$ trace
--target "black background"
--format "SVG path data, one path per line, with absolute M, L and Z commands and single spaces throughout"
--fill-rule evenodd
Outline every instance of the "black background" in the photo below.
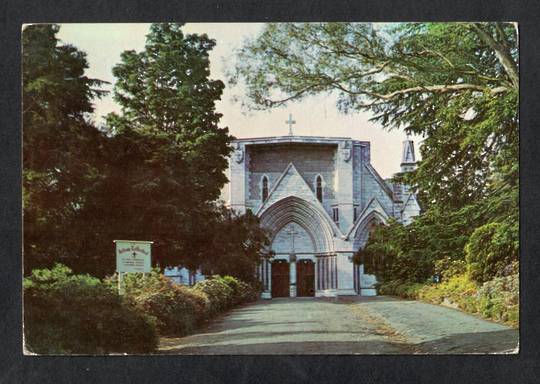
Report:
M 538 280 L 540 259 L 539 244 L 540 196 L 539 115 L 540 103 L 538 91 L 540 1 L 476 1 L 472 0 L 452 1 L 431 0 L 415 1 L 366 0 L 362 1 L 310 1 L 278 0 L 254 1 L 240 0 L 225 2 L 199 0 L 195 1 L 149 0 L 134 1 L 118 0 L 103 1 L 63 0 L 56 1 L 0 0 L 0 88 L 0 383 L 247 383 L 280 382 L 385 383 L 540 383 L 540 345 L 538 335 L 540 321 Z M 521 346 L 519 355 L 435 356 L 156 356 L 54 357 L 23 356 L 22 351 L 21 299 L 21 218 L 20 33 L 22 23 L 41 22 L 145 22 L 178 21 L 194 22 L 335 21 L 480 21 L 516 21 L 520 23 L 521 102 L 520 107 L 521 209 Z

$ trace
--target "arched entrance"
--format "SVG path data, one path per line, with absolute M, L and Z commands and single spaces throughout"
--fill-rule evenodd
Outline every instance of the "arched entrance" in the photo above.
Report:
M 371 234 L 377 225 L 386 224 L 386 219 L 383 215 L 376 211 L 372 211 L 359 223 L 354 234 L 354 251 L 364 248 Z M 354 289 L 358 294 L 371 296 L 376 294 L 375 285 L 377 281 L 376 276 L 371 274 L 365 270 L 365 265 L 363 260 L 360 264 L 354 264 Z
M 326 262 L 327 254 L 333 253 L 334 243 L 334 230 L 333 225 L 327 217 L 326 212 L 310 203 L 297 197 L 290 196 L 271 205 L 261 213 L 261 225 L 270 230 L 271 234 L 271 248 L 273 255 L 271 279 L 268 283 L 263 280 L 263 284 L 270 287 L 267 297 L 285 297 L 284 286 L 287 281 L 285 274 L 288 270 L 289 296 L 294 297 L 299 296 L 304 297 L 315 296 L 317 275 L 324 271 L 323 276 L 332 275 L 326 270 L 335 265 Z M 285 262 L 287 267 L 283 266 Z

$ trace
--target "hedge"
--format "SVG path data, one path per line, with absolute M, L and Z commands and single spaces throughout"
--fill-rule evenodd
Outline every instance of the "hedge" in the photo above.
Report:
M 230 276 L 216 276 L 198 283 L 192 288 L 176 285 L 157 271 L 147 274 L 127 274 L 123 280 L 123 295 L 118 296 L 116 276 L 103 281 L 87 275 L 74 275 L 70 269 L 57 264 L 52 270 L 34 270 L 31 276 L 24 279 L 25 315 L 25 337 L 27 349 L 32 352 L 42 354 L 146 353 L 156 350 L 158 343 L 158 335 L 182 336 L 191 333 L 220 313 L 242 303 L 257 300 L 257 291 L 248 284 Z
M 222 277 L 217 275 L 199 282 L 192 288 L 175 284 L 168 278 L 156 271 L 145 275 L 139 274 L 130 274 L 125 276 L 122 284 L 125 297 L 129 298 L 139 310 L 155 318 L 157 327 L 160 335 L 170 335 L 181 336 L 191 333 L 197 328 L 202 326 L 218 314 L 240 304 L 246 303 L 257 299 L 257 291 L 248 284 L 233 277 L 229 276 Z M 117 286 L 116 276 L 106 280 L 112 286 Z
M 157 329 L 160 335 L 171 335 L 182 336 L 193 332 L 198 324 L 206 320 L 209 302 L 208 298 L 199 292 L 184 286 L 174 284 L 170 279 L 164 276 L 157 271 L 153 271 L 145 275 L 133 273 L 125 275 L 122 282 L 123 294 L 140 311 L 155 318 Z M 116 276 L 108 279 L 107 283 L 111 286 L 117 286 Z
M 146 353 L 154 351 L 158 343 L 158 338 L 155 325 L 155 319 L 136 309 L 109 287 L 96 278 L 86 275 L 74 275 L 70 269 L 58 264 L 51 269 L 34 270 L 30 277 L 24 279 L 24 334 L 27 351 L 40 354 L 94 354 L 117 353 Z

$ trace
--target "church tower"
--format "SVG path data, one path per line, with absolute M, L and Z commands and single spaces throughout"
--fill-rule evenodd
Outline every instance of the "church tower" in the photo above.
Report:
M 413 218 L 419 215 L 421 210 L 415 194 L 408 185 L 399 183 L 394 186 L 394 192 L 402 204 L 400 208 L 401 218 L 401 222 L 406 225 L 412 222 Z M 414 148 L 414 142 L 408 138 L 403 143 L 402 160 L 400 165 L 401 173 L 409 172 L 416 169 L 416 162 Z
M 400 165 L 401 169 L 401 172 L 408 172 L 414 170 L 416 167 L 416 163 L 414 149 L 414 142 L 407 137 L 407 139 L 403 143 L 402 160 Z

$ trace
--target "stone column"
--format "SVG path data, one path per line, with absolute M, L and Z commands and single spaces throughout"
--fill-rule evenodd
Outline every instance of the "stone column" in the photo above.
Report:
M 230 175 L 230 181 L 229 185 L 230 189 L 230 204 L 231 208 L 240 213 L 245 213 L 246 209 L 246 177 L 248 177 L 248 173 L 246 170 L 246 156 L 245 145 L 237 142 L 234 145 L 234 151 L 229 161 Z
M 292 254 L 289 259 L 290 259 L 290 297 L 296 297 L 297 295 L 297 291 L 296 282 L 297 284 L 296 277 L 296 255 Z
M 338 295 L 346 296 L 351 295 L 356 295 L 354 287 L 354 266 L 351 260 L 353 253 L 339 253 L 337 256 L 337 269 Z
M 352 225 L 354 213 L 353 190 L 353 164 L 352 157 L 353 153 L 352 143 L 349 141 L 342 141 L 338 147 L 338 152 L 336 160 L 336 173 L 337 181 L 336 185 L 337 189 L 336 194 L 336 198 L 339 210 L 339 226 L 343 233 Z
M 263 299 L 271 299 L 272 297 L 271 295 L 272 289 L 271 285 L 272 281 L 272 273 L 271 275 L 272 269 L 272 263 L 267 260 L 264 260 L 262 264 L 263 266 L 263 275 L 262 280 L 264 285 L 263 287 L 263 291 L 261 295 L 262 300 Z

